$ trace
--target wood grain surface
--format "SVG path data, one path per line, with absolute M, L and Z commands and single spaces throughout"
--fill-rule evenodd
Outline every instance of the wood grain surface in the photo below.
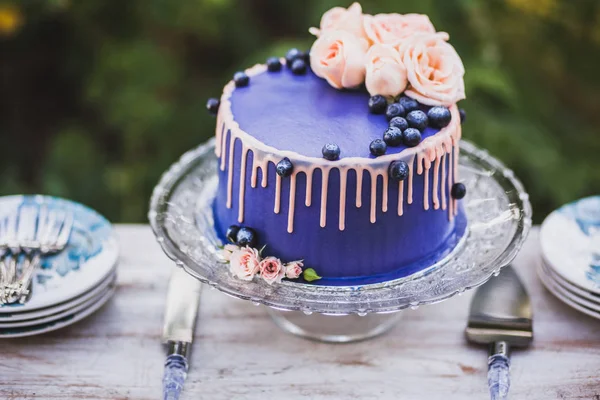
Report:
M 402 321 L 389 333 L 379 338 L 355 344 L 333 345 L 312 342 L 289 335 L 275 327 L 263 308 L 207 289 L 203 294 L 190 371 L 182 399 L 432 399 L 459 400 L 488 398 L 486 384 L 486 350 L 466 344 L 463 335 L 471 292 L 439 304 L 405 311 Z M 168 278 L 173 264 L 162 253 L 147 225 L 118 225 L 117 230 L 122 244 L 117 293 L 108 304 L 89 318 L 63 330 L 37 337 L 0 341 L 0 399 L 160 399 L 164 350 L 160 343 L 163 309 Z M 530 349 L 513 353 L 511 399 L 600 399 L 600 322 L 570 309 L 547 292 L 535 276 L 535 267 L 539 260 L 538 231 L 534 230 L 515 264 L 533 299 L 535 339 Z

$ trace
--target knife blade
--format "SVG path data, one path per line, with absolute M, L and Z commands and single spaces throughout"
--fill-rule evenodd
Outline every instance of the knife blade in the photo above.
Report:
M 162 337 L 163 343 L 167 345 L 168 350 L 163 377 L 163 400 L 178 400 L 188 373 L 188 357 L 194 334 L 202 287 L 201 282 L 189 275 L 181 268 L 175 268 L 172 273 L 168 287 Z
M 467 340 L 473 343 L 490 345 L 490 355 L 488 361 L 488 384 L 492 400 L 501 400 L 507 398 L 510 385 L 510 353 L 511 347 L 527 347 L 533 339 L 533 327 L 532 320 L 533 316 L 530 299 L 524 286 L 513 268 L 509 265 L 503 269 L 499 276 L 492 279 L 477 289 L 471 303 L 468 324 L 465 332 Z

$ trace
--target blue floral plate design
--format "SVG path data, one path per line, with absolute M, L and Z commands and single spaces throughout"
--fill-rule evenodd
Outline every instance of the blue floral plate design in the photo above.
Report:
M 17 304 L 5 305 L 0 308 L 0 313 L 8 313 L 25 312 L 53 306 L 68 301 L 93 289 L 103 281 L 114 271 L 118 258 L 118 244 L 111 225 L 106 219 L 95 211 L 81 204 L 67 200 L 54 197 L 38 195 L 34 196 L 14 196 L 0 197 L 0 216 L 15 212 L 21 204 L 29 202 L 46 205 L 50 207 L 72 212 L 74 216 L 74 227 L 66 249 L 58 254 L 44 259 L 41 267 L 37 270 L 32 283 L 32 294 L 30 299 L 25 305 Z
M 581 199 L 560 208 L 549 215 L 541 226 L 540 239 L 542 254 L 547 266 L 560 277 L 570 283 L 584 290 L 594 294 L 600 294 L 600 195 Z

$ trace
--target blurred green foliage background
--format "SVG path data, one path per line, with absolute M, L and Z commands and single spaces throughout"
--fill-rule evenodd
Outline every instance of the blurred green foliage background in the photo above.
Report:
M 336 5 L 348 6 L 351 0 L 0 0 L 0 72 L 1 80 L 0 135 L 0 194 L 23 193 L 45 193 L 71 198 L 92 206 L 116 222 L 144 222 L 149 196 L 161 173 L 184 152 L 214 135 L 214 120 L 204 110 L 206 98 L 217 96 L 233 72 L 261 61 L 270 55 L 282 55 L 291 45 L 308 49 L 313 40 L 306 29 L 317 25 L 323 12 Z M 363 10 L 368 13 L 391 12 L 416 12 L 428 14 L 438 30 L 448 32 L 466 67 L 467 100 L 461 104 L 467 111 L 464 137 L 488 149 L 511 167 L 524 182 L 531 195 L 537 222 L 561 203 L 600 191 L 600 2 L 593 0 L 362 0 Z

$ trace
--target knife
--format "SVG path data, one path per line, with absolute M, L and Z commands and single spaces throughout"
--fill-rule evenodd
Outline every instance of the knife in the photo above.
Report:
M 490 355 L 488 361 L 488 383 L 490 394 L 492 400 L 500 400 L 507 399 L 510 383 L 509 375 L 511 347 L 527 347 L 533 339 L 532 309 L 529 296 L 515 271 L 511 266 L 506 266 L 498 277 L 492 279 L 478 288 L 472 300 L 466 332 L 466 337 L 470 342 L 478 344 L 485 344 L 490 346 Z
M 168 287 L 162 339 L 168 349 L 163 378 L 163 400 L 178 400 L 188 371 L 188 356 L 193 339 L 199 305 L 202 286 L 201 282 L 189 275 L 181 268 L 175 268 L 172 273 Z

